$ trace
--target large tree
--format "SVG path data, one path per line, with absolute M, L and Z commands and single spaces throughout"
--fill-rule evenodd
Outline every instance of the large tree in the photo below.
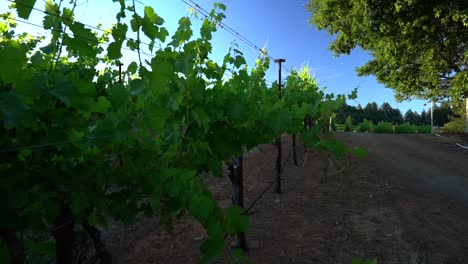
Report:
M 330 48 L 336 55 L 348 54 L 357 46 L 370 52 L 373 58 L 357 70 L 359 75 L 375 75 L 378 81 L 389 87 L 394 89 L 398 100 L 405 100 L 416 98 L 439 100 L 444 98 L 465 99 L 467 103 L 466 109 L 468 113 L 468 0 L 310 0 L 307 8 L 313 14 L 310 22 L 316 25 L 318 29 L 323 29 L 336 36 L 335 40 L 331 43 Z M 468 134 L 468 114 L 467 116 L 467 130 Z
M 405 122 L 406 122 L 417 125 L 421 125 L 422 123 L 421 116 L 415 111 L 410 110 L 412 109 L 408 109 L 404 116 Z

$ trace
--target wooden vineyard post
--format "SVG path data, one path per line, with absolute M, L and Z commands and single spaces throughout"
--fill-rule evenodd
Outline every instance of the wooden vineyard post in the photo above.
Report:
M 117 66 L 119 66 L 119 83 L 122 83 L 122 65 L 124 64 L 121 63 Z
M 282 153 L 281 134 L 276 140 L 277 150 L 276 171 L 276 191 L 279 195 L 281 192 L 281 171 Z M 281 67 L 283 62 L 285 62 L 285 59 L 275 59 L 274 62 L 279 64 L 279 79 L 278 83 L 279 97 L 280 101 L 282 98 L 282 90 L 281 71 Z
M 243 157 L 242 155 L 237 158 L 233 158 L 231 163 L 228 167 L 229 171 L 229 177 L 231 181 L 233 190 L 232 197 L 232 201 L 233 205 L 237 205 L 244 209 L 243 179 Z M 239 248 L 245 252 L 249 251 L 248 250 L 245 233 L 241 231 L 238 235 L 238 244 Z
M 295 132 L 292 136 L 293 146 L 293 153 L 294 165 L 297 166 L 298 166 L 297 159 L 296 144 L 296 136 Z
M 276 171 L 276 193 L 281 194 L 281 170 L 282 152 L 282 146 L 281 139 L 280 137 L 276 139 L 277 152 L 276 167 L 275 165 Z
M 306 114 L 304 118 L 303 124 L 304 122 L 304 128 L 309 132 L 310 132 L 312 125 L 312 119 L 310 115 L 308 114 Z M 304 147 L 303 162 L 302 166 L 304 167 L 307 159 L 307 147 L 304 142 Z
M 468 134 L 468 97 L 466 98 L 465 99 L 465 109 L 466 107 L 465 116 L 465 126 L 464 133 L 467 134 Z M 468 142 L 465 142 L 465 144 L 468 144 Z
M 435 133 L 434 124 L 433 112 L 434 108 L 434 102 L 435 101 L 431 100 L 431 110 L 430 114 L 431 120 L 431 133 L 433 134 Z

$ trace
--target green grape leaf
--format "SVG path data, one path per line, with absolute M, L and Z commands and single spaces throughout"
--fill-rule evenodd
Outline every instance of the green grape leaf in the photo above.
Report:
M 319 146 L 321 148 L 324 150 L 329 151 L 334 154 L 335 154 L 335 156 L 339 158 L 340 157 L 349 151 L 345 144 L 341 142 L 334 139 L 324 139 L 326 140 L 321 140 Z
M 240 68 L 241 66 L 246 64 L 246 61 L 244 57 L 240 55 L 237 55 L 235 58 L 234 65 L 236 68 Z
M 113 43 L 110 43 L 107 49 L 109 59 L 113 60 L 118 59 L 122 57 L 121 48 L 122 43 L 115 42 L 111 42 Z
M 146 91 L 147 86 L 145 85 L 145 81 L 141 79 L 135 79 L 130 82 L 130 94 L 133 96 L 137 96 Z
M 237 264 L 238 263 L 252 263 L 248 258 L 244 251 L 241 249 L 236 248 L 238 249 L 233 249 L 231 253 L 234 258 Z
M 36 0 L 15 0 L 16 5 L 15 6 L 19 17 L 24 19 L 28 19 L 31 12 L 34 7 Z
M 106 113 L 112 106 L 108 99 L 106 97 L 102 96 L 101 95 L 98 99 L 98 101 L 96 102 L 91 110 L 91 112 L 102 113 Z
M 155 13 L 153 8 L 147 5 L 144 9 L 144 17 L 141 21 L 142 30 L 145 35 L 149 37 L 152 42 L 156 38 L 164 42 L 166 37 L 168 36 L 168 33 L 166 29 L 160 26 L 164 23 L 164 19 L 163 19 L 158 15 Z M 152 47 L 149 49 L 152 50 Z
M 3 40 L 0 43 L 0 61 L 3 63 L 0 63 L 0 80 L 7 84 L 16 82 L 20 73 L 27 61 L 27 46 L 16 41 L 12 40 Z
M 204 224 L 208 235 L 209 237 L 218 238 L 223 238 L 224 236 L 223 228 L 222 227 L 222 223 L 221 219 L 222 215 L 221 214 L 219 218 L 217 214 L 211 214 L 205 222 Z
M 75 52 L 81 56 L 91 58 L 95 58 L 97 54 L 97 50 L 94 47 L 98 42 L 97 38 L 90 29 L 86 28 L 82 23 L 78 22 L 73 22 L 69 27 L 73 33 L 74 37 L 69 39 L 67 45 L 67 50 Z
M 43 23 L 44 29 L 48 29 L 57 28 L 59 27 L 59 20 L 57 16 L 51 15 L 45 15 L 44 18 Z
M 242 208 L 238 206 L 232 206 L 227 210 L 225 226 L 228 233 L 228 234 L 233 235 L 239 232 L 247 232 L 249 227 L 249 221 Z
M 144 10 L 145 20 L 153 24 L 160 25 L 161 25 L 164 23 L 164 19 L 155 13 L 154 9 L 150 6 L 145 6 Z
M 154 213 L 159 213 L 159 212 L 161 205 L 161 192 L 159 189 L 155 189 L 150 195 L 149 197 L 148 197 L 151 208 L 152 209 Z
M 214 176 L 219 177 L 223 177 L 222 164 L 220 160 L 217 160 L 213 158 L 209 158 L 207 162 L 208 163 L 207 166 L 208 170 L 212 172 Z
M 125 109 L 127 100 L 129 93 L 128 88 L 120 84 L 116 84 L 118 85 L 115 85 L 109 89 L 109 96 L 108 98 L 115 109 L 121 109 L 119 108 Z
M 219 79 L 222 78 L 222 71 L 220 67 L 214 61 L 210 60 L 206 62 L 206 69 L 204 69 L 204 72 L 207 78 Z
M 154 26 L 154 25 L 147 22 L 148 21 L 143 20 L 141 25 L 143 33 L 151 40 L 153 41 L 158 35 L 159 31 L 158 27 Z
M 214 7 L 216 7 L 223 11 L 227 11 L 225 10 L 227 9 L 225 4 L 218 2 L 214 4 Z
M 202 38 L 209 40 L 213 39 L 212 38 L 212 34 L 215 30 L 216 32 L 216 24 L 209 20 L 210 19 L 205 19 L 200 30 L 200 34 Z
M 132 40 L 131 38 L 127 40 L 127 47 L 131 49 L 130 50 L 134 51 L 135 50 L 136 50 L 138 46 L 137 42 L 133 39 Z
M 312 127 L 311 131 L 309 132 L 304 129 L 303 133 L 300 134 L 301 141 L 304 142 L 305 145 L 309 147 L 312 147 L 316 145 L 320 140 L 319 136 L 317 134 L 317 129 L 316 127 Z
M 121 42 L 126 39 L 126 34 L 128 30 L 128 26 L 126 24 L 118 23 L 112 27 L 112 35 L 115 41 L 120 42 Z
M 30 57 L 31 63 L 39 65 L 43 60 L 44 59 L 43 54 L 41 51 L 36 51 L 38 52 L 35 52 L 33 56 Z
M 64 8 L 63 10 L 62 19 L 64 24 L 68 26 L 70 26 L 74 20 L 74 15 L 73 10 L 72 10 L 68 8 Z
M 59 6 L 51 0 L 46 0 L 45 3 L 45 11 L 48 15 L 49 14 L 57 16 L 59 15 Z
M 160 27 L 159 30 L 159 32 L 157 36 L 156 36 L 160 41 L 165 42 L 167 37 L 169 36 L 169 33 L 165 27 Z
M 224 239 L 220 238 L 215 238 L 217 239 L 211 238 L 206 239 L 201 246 L 201 250 L 204 255 L 210 259 L 213 259 L 214 256 L 217 256 L 221 254 L 224 248 L 225 244 L 225 243 Z
M 133 32 L 137 32 L 139 29 L 141 25 L 139 21 L 141 21 L 141 17 L 136 14 L 135 13 L 132 17 L 131 22 L 130 20 L 130 25 Z
M 85 135 L 83 132 L 80 132 L 74 129 L 73 129 L 69 132 L 68 136 L 68 140 L 73 141 L 79 141 L 83 139 Z
M 133 61 L 134 62 L 131 62 L 127 69 L 127 72 L 131 74 L 135 74 L 138 68 L 138 67 L 137 63 Z
M 114 59 L 118 59 L 122 57 L 122 53 L 121 52 L 123 41 L 124 41 L 126 37 L 126 33 L 129 27 L 125 24 L 118 23 L 113 27 L 112 31 L 112 35 L 114 39 L 114 42 L 109 45 L 107 49 L 109 59 L 113 60 Z
M 212 199 L 209 198 L 203 195 L 193 195 L 190 201 L 190 205 L 189 209 L 192 216 L 193 216 L 198 220 L 202 222 L 209 216 L 210 212 L 214 209 L 215 205 Z
M 172 38 L 174 40 L 169 44 L 175 47 L 177 47 L 181 46 L 183 42 L 188 41 L 191 37 L 193 33 L 191 27 L 191 23 L 190 18 L 186 17 L 182 17 L 179 21 L 179 26 Z
M 89 207 L 90 203 L 89 202 L 88 196 L 83 192 L 72 192 L 71 195 L 71 209 L 74 214 L 78 214 Z
M 173 75 L 174 73 L 173 66 L 171 62 L 164 58 L 156 57 L 151 60 L 151 69 L 152 67 L 151 79 L 153 90 L 157 93 L 161 91 L 161 86 L 165 87 L 165 85 Z
M 51 89 L 50 88 L 50 93 L 57 97 L 61 101 L 68 106 L 71 106 L 85 110 L 89 110 L 95 103 L 95 99 L 96 89 L 93 84 L 85 80 L 81 79 L 77 72 L 72 72 L 65 75 L 61 75 L 57 74 L 54 79 L 53 85 Z
M 23 104 L 23 103 L 19 96 L 11 92 L 4 92 L 0 94 L 0 120 L 3 120 L 4 127 L 8 129 L 16 127 L 24 121 L 27 116 L 27 114 L 29 107 Z

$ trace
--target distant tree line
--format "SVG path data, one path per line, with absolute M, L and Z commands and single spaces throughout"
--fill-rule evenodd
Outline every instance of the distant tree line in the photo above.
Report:
M 352 106 L 345 104 L 336 114 L 335 122 L 338 123 L 344 124 L 347 117 L 351 117 L 353 123 L 355 124 L 363 122 L 365 118 L 375 124 L 379 122 L 384 121 L 396 124 L 401 124 L 407 122 L 416 125 L 431 125 L 431 118 L 430 109 L 427 110 L 423 109 L 421 113 L 419 113 L 410 109 L 403 115 L 398 108 L 393 108 L 389 103 L 385 102 L 379 107 L 376 102 L 369 102 L 363 109 L 361 105 L 356 106 Z M 448 102 L 444 102 L 434 106 L 434 125 L 440 127 L 449 122 L 451 116 L 457 116 L 457 115 Z

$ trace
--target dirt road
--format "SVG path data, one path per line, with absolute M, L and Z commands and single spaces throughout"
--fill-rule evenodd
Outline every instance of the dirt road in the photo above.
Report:
M 450 140 L 448 142 L 431 135 L 402 135 L 355 133 L 337 133 L 337 138 L 341 139 L 349 144 L 367 149 L 369 154 L 366 162 L 371 162 L 380 169 L 377 173 L 381 176 L 386 175 L 390 178 L 397 180 L 412 181 L 416 188 L 424 188 L 429 192 L 439 193 L 447 196 L 455 201 L 468 205 L 468 152 L 464 153 L 454 144 Z
M 311 263 L 350 264 L 354 258 L 375 259 L 382 264 L 459 264 L 468 262 L 468 153 L 458 150 L 453 144 L 432 136 L 380 135 L 374 134 L 338 133 L 337 137 L 349 145 L 365 147 L 369 153 L 363 160 L 350 156 L 337 160 L 326 154 L 309 153 L 303 163 L 303 148 L 298 149 L 300 167 L 293 166 L 291 158 L 291 140 L 284 137 L 283 144 L 285 169 L 283 175 L 283 194 L 279 195 L 269 190 L 257 203 L 250 218 L 251 226 L 248 235 L 249 255 L 254 263 L 271 264 L 295 263 L 300 264 Z M 157 227 L 156 221 L 146 220 L 130 229 L 124 229 L 107 237 L 108 244 L 113 251 L 117 263 L 196 263 L 199 258 L 199 247 L 205 236 L 204 230 L 190 218 L 185 218 L 177 222 L 172 234 Z M 250 204 L 257 196 L 274 178 L 275 148 L 271 145 L 263 145 L 244 160 L 246 205 Z M 208 184 L 223 208 L 230 205 L 230 183 L 226 176 L 224 179 L 209 179 Z M 228 245 L 226 255 L 217 263 L 231 263 Z

